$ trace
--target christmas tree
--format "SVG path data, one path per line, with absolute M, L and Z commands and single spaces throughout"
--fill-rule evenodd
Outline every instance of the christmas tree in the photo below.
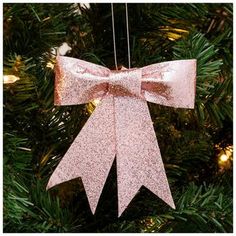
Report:
M 177 109 L 149 103 L 149 107 L 161 152 L 167 176 L 176 206 L 175 211 L 167 205 L 146 188 L 141 188 L 121 217 L 117 218 L 117 196 L 116 165 L 114 161 L 101 196 L 95 215 L 91 213 L 85 191 L 80 178 L 65 182 L 46 192 L 47 181 L 96 106 L 94 102 L 85 105 L 65 106 L 54 106 L 54 67 L 57 54 L 77 58 L 114 69 L 114 58 L 110 4 L 29 4 L 3 4 L 4 89 L 3 93 L 4 109 L 4 157 L 3 162 L 4 232 L 232 232 L 233 225 L 232 154 L 233 150 L 232 131 L 233 122 L 232 113 L 232 89 L 233 77 L 232 69 L 233 57 L 232 53 L 233 43 L 233 4 L 228 3 L 214 4 L 149 4 L 128 4 L 131 53 L 131 67 L 141 67 L 159 62 L 183 59 L 197 59 L 197 79 L 195 109 Z M 117 57 L 119 67 L 123 66 L 128 67 L 125 8 L 125 4 L 114 4 Z

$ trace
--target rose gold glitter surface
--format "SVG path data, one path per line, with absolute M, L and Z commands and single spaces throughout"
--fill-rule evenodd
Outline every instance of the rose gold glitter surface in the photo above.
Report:
M 115 157 L 115 146 L 114 119 L 113 96 L 111 95 L 105 97 L 97 107 L 76 138 L 50 178 L 47 188 L 50 188 L 60 183 L 79 177 L 81 177 L 86 191 L 92 212 L 94 213 L 101 193 L 108 174 Z
M 173 107 L 194 108 L 195 93 L 196 60 L 185 60 L 166 62 L 155 64 L 141 68 L 126 69 L 124 68 L 120 71 L 111 71 L 107 68 L 77 59 L 61 56 L 57 58 L 55 90 L 55 105 L 69 105 L 86 103 L 97 98 L 101 99 L 101 103 L 97 107 L 53 173 L 48 182 L 47 189 L 74 178 L 81 177 L 86 191 L 91 209 L 94 214 L 104 185 L 115 156 L 117 157 L 118 199 L 118 211 L 120 216 L 137 193 L 141 186 L 145 186 L 160 198 L 175 209 L 168 183 L 148 108 L 147 101 Z
M 118 188 L 118 206 L 119 216 L 120 216 L 142 185 L 149 189 L 173 208 L 175 207 L 171 194 L 165 172 L 156 138 L 151 119 L 146 101 L 141 99 L 133 99 L 122 97 L 116 97 L 115 100 L 116 133 L 117 145 L 117 166 Z

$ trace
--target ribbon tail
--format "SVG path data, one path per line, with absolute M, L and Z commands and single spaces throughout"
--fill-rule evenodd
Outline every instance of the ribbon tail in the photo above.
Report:
M 106 96 L 96 108 L 86 123 L 53 173 L 48 182 L 47 189 L 66 181 L 76 178 L 81 177 L 87 195 L 91 210 L 94 214 L 104 185 L 115 157 L 114 111 L 114 107 L 113 96 Z
M 118 196 L 118 208 L 119 216 L 121 215 L 133 198 L 142 186 L 146 187 L 173 208 L 175 208 L 165 171 L 153 126 L 146 101 L 138 98 L 120 97 L 115 97 L 115 121 L 116 125 L 117 159 Z

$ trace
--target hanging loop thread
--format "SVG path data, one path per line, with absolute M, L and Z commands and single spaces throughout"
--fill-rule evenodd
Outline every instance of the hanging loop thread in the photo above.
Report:
M 116 44 L 115 33 L 114 16 L 114 10 L 113 3 L 111 3 L 111 8 L 112 24 L 113 40 L 114 59 L 115 65 L 116 70 L 118 70 L 117 59 Z M 125 3 L 126 15 L 126 28 L 127 40 L 127 44 L 128 60 L 128 67 L 130 70 L 131 66 L 131 62 L 130 49 L 129 30 L 129 25 L 128 12 L 128 8 L 127 3 Z

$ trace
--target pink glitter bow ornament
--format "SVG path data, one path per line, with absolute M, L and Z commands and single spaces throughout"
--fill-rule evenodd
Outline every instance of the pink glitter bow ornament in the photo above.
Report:
M 112 71 L 107 68 L 74 58 L 59 56 L 56 63 L 55 105 L 73 105 L 86 103 L 100 98 L 100 102 L 86 123 L 53 173 L 47 185 L 47 189 L 66 181 L 76 178 L 81 177 L 92 212 L 95 213 L 100 195 L 113 162 L 116 155 L 117 167 L 118 199 L 118 211 L 119 217 L 141 187 L 145 186 L 174 209 L 175 207 L 169 187 L 148 107 L 147 101 L 177 108 L 194 108 L 196 76 L 196 60 L 182 60 L 159 63 L 140 68 L 127 69 L 118 71 Z

